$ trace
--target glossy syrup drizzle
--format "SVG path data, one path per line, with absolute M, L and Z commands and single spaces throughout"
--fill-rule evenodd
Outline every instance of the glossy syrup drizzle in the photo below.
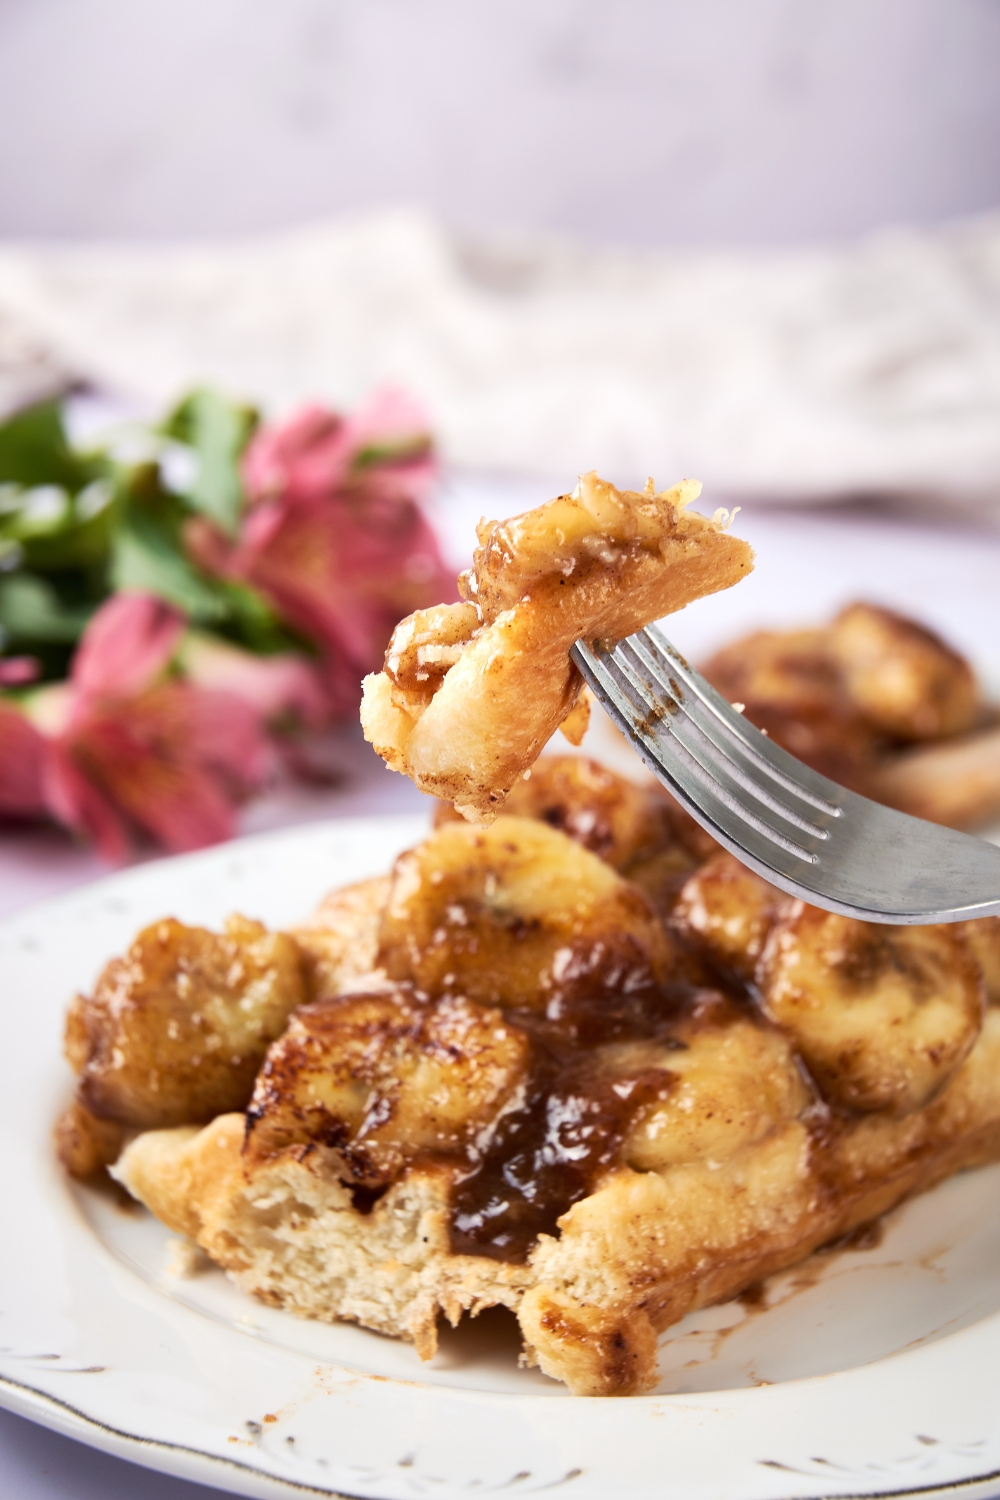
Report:
M 687 1045 L 674 1033 L 695 1008 L 731 1009 L 734 999 L 691 982 L 649 986 L 627 995 L 595 987 L 554 995 L 546 1016 L 510 1012 L 508 1017 L 530 1035 L 532 1061 L 523 1105 L 500 1119 L 488 1147 L 453 1192 L 450 1232 L 452 1250 L 522 1264 L 541 1233 L 554 1234 L 561 1214 L 592 1191 L 596 1180 L 619 1160 L 621 1146 L 643 1108 L 667 1096 L 676 1076 L 662 1065 L 604 1075 L 593 1054 L 603 1043 L 655 1039 L 661 1048 L 681 1050 Z

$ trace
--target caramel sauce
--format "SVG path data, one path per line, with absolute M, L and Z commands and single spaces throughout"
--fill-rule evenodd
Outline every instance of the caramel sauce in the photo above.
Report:
M 459 1184 L 452 1200 L 450 1235 L 452 1251 L 523 1263 L 541 1233 L 555 1234 L 558 1218 L 575 1202 L 587 1195 L 600 1172 L 613 1164 L 622 1141 L 641 1106 L 665 1097 L 673 1077 L 666 1069 L 646 1069 L 611 1080 L 589 1077 L 586 1062 L 560 1067 L 557 1059 L 540 1046 L 531 1075 L 526 1104 L 502 1120 L 490 1147 L 472 1172 Z
M 607 1042 L 654 1040 L 667 1051 L 687 1048 L 678 1032 L 684 1023 L 710 1012 L 718 1020 L 740 1001 L 713 985 L 696 960 L 691 962 L 687 979 L 658 986 L 650 981 L 632 990 L 604 986 L 594 965 L 580 964 L 578 972 L 551 996 L 545 1014 L 508 1011 L 510 1021 L 524 1029 L 531 1039 L 531 1062 L 523 1103 L 500 1119 L 487 1148 L 457 1185 L 452 1198 L 450 1237 L 452 1251 L 523 1264 L 541 1233 L 555 1234 L 560 1216 L 591 1191 L 602 1173 L 618 1163 L 621 1145 L 644 1108 L 665 1098 L 676 1078 L 667 1067 L 649 1067 L 603 1075 L 594 1051 Z

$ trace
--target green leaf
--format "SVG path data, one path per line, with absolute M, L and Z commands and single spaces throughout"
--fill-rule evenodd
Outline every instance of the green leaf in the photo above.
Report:
M 228 535 L 235 536 L 244 501 L 244 495 L 239 472 L 239 460 L 256 423 L 257 415 L 253 409 L 235 404 L 210 389 L 200 389 L 191 393 L 172 414 L 165 427 L 166 433 L 193 447 L 197 461 L 197 469 L 193 485 L 186 497 L 192 508 L 208 516 Z
M 218 585 L 228 607 L 228 619 L 222 630 L 227 638 L 259 654 L 268 655 L 293 649 L 314 655 L 314 646 L 284 624 L 268 603 L 251 586 L 232 580 L 220 580 Z
M 50 583 L 42 578 L 24 572 L 0 578 L 0 623 L 5 639 L 19 648 L 37 643 L 71 643 L 79 639 L 93 611 L 85 607 L 66 607 Z
M 13 492 L 4 496 L 3 512 L 0 516 L 0 547 L 8 551 L 13 543 L 20 547 L 26 567 L 37 572 L 103 568 L 106 564 L 117 511 L 116 498 L 111 480 L 102 480 L 91 483 L 74 497 L 58 486 L 38 486 Z M 111 491 L 110 498 L 100 505 L 106 489 Z
M 227 615 L 227 605 L 220 589 L 196 570 L 183 554 L 170 531 L 153 517 L 132 509 L 125 517 L 114 539 L 111 572 L 111 582 L 114 589 L 144 590 L 155 594 L 176 606 L 197 623 L 217 623 Z
M 53 401 L 38 405 L 16 414 L 0 424 L 0 483 L 11 482 L 26 486 L 57 485 L 74 493 L 96 475 L 94 461 L 76 453 L 69 446 L 64 428 L 60 403 Z
M 417 434 L 393 440 L 387 440 L 381 443 L 371 443 L 357 452 L 352 459 L 352 467 L 355 471 L 364 470 L 383 463 L 390 463 L 411 460 L 430 454 L 433 450 L 433 441 L 429 434 Z
M 50 484 L 21 489 L 6 499 L 3 534 L 21 543 L 44 537 L 50 537 L 66 530 L 74 521 L 74 511 L 71 496 L 63 487 Z

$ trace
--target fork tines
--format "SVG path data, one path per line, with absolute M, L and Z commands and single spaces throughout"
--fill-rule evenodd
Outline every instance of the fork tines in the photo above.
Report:
M 808 771 L 753 727 L 691 667 L 654 625 L 610 647 L 578 642 L 572 656 L 585 679 L 653 771 L 691 812 L 714 832 L 723 831 L 743 851 L 755 852 L 761 839 L 760 854 L 772 865 L 779 850 L 796 861 L 816 864 L 832 823 L 841 816 L 841 805 L 830 796 L 831 784 Z
M 834 912 L 870 921 L 905 924 L 960 920 L 1000 913 L 1000 853 L 994 845 L 960 832 L 924 822 L 845 789 L 801 763 L 748 722 L 690 666 L 655 626 L 648 627 L 612 647 L 596 642 L 575 644 L 571 657 L 613 721 L 679 802 L 734 855 L 785 891 Z

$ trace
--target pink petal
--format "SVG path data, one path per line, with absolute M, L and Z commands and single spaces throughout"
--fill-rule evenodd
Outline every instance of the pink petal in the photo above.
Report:
M 176 609 L 150 594 L 129 592 L 112 596 L 96 613 L 86 628 L 73 660 L 71 674 L 72 683 L 84 695 L 110 695 L 125 697 L 141 691 L 167 666 L 177 647 L 185 626 L 184 618 Z
M 260 506 L 248 515 L 244 523 L 240 539 L 235 551 L 230 554 L 230 566 L 239 569 L 244 558 L 252 559 L 267 548 L 273 538 L 281 529 L 293 508 L 290 503 L 273 500 Z M 302 512 L 306 507 L 300 503 L 295 509 Z
M 397 499 L 424 500 L 437 478 L 438 466 L 431 437 L 431 428 L 426 412 L 408 393 L 397 387 L 387 386 L 376 391 L 367 404 L 348 419 L 344 438 L 350 449 L 355 480 L 364 483 L 370 494 L 382 492 Z M 360 469 L 355 469 L 358 460 L 369 450 L 387 450 Z
M 40 663 L 36 658 L 28 656 L 0 658 L 0 686 L 15 687 L 35 681 L 40 674 Z
M 344 425 L 343 420 L 335 413 L 314 404 L 305 407 L 284 422 L 262 426 L 253 437 L 242 460 L 241 473 L 248 497 L 253 505 L 292 492 L 327 488 L 340 482 L 347 470 L 349 458 L 341 433 Z
M 230 569 L 262 592 L 281 616 L 327 651 L 345 655 L 358 677 L 378 666 L 394 624 L 412 609 L 456 598 L 455 575 L 443 564 L 434 534 L 418 508 L 409 500 L 374 498 L 358 493 L 313 503 L 280 506 L 274 501 L 247 520 L 242 541 L 230 559 Z
M 176 694 L 184 721 L 185 760 L 213 768 L 223 774 L 236 796 L 242 796 L 260 785 L 274 769 L 274 754 L 257 709 L 243 698 L 227 691 L 216 691 L 177 685 L 171 689 Z
M 176 770 L 169 784 L 160 783 L 155 801 L 143 800 L 143 812 L 136 817 L 156 839 L 172 852 L 187 852 L 231 839 L 235 832 L 235 806 L 228 798 L 226 791 L 212 776 L 189 767 Z
M 180 663 L 188 681 L 197 687 L 225 691 L 245 701 L 266 721 L 293 719 L 309 727 L 319 727 L 328 718 L 328 706 L 316 669 L 302 657 L 289 653 L 260 656 L 202 634 L 189 633 L 181 648 Z
M 75 758 L 84 760 L 89 779 L 101 781 L 101 790 L 132 823 L 144 829 L 171 851 L 181 852 L 224 840 L 233 834 L 234 810 L 225 789 L 211 773 L 195 764 L 152 753 L 131 735 L 125 725 L 107 719 L 89 726 L 85 741 L 74 744 Z
M 0 814 L 30 817 L 45 813 L 45 803 L 42 781 L 42 768 L 45 752 L 45 740 L 18 708 L 0 703 Z
M 402 390 L 388 388 L 376 393 L 365 407 L 346 420 L 313 405 L 286 422 L 259 429 L 244 458 L 244 479 L 251 502 L 235 548 L 202 529 L 187 534 L 192 553 L 204 567 L 255 586 L 285 620 L 320 647 L 326 659 L 323 674 L 328 700 L 347 709 L 356 706 L 364 673 L 378 666 L 394 624 L 413 609 L 456 598 L 456 579 L 442 560 L 436 539 L 416 500 L 436 474 L 424 413 Z M 361 466 L 358 458 L 373 448 L 387 450 Z
M 365 406 L 346 419 L 331 411 L 311 404 L 283 423 L 264 426 L 254 436 L 242 461 L 242 477 L 252 507 L 279 498 L 287 503 L 308 502 L 331 497 L 340 487 L 358 480 L 353 468 L 361 455 L 371 449 L 386 449 L 390 452 L 363 471 L 365 480 L 380 466 L 396 471 L 398 481 L 405 474 L 408 495 L 423 494 L 436 473 L 426 415 L 417 403 L 399 388 L 387 387 L 375 393 Z M 409 448 L 419 451 L 393 454 L 392 450 Z
M 192 561 L 208 573 L 223 577 L 229 572 L 229 560 L 232 549 L 231 541 L 206 517 L 192 517 L 184 523 L 182 534 L 185 551 Z
M 431 427 L 426 411 L 410 394 L 399 387 L 388 385 L 377 389 L 365 403 L 344 422 L 343 437 L 354 459 L 370 448 L 395 448 L 425 446 L 429 454 L 431 447 Z
M 104 794 L 75 763 L 71 745 L 57 739 L 48 744 L 43 774 L 45 802 L 53 817 L 65 826 L 92 839 L 105 859 L 114 864 L 124 863 L 130 851 L 130 841 L 127 821 Z
M 200 689 L 183 682 L 165 681 L 131 698 L 79 698 L 69 728 L 54 742 L 46 784 L 48 804 L 59 819 L 93 837 L 107 857 L 121 861 L 127 851 L 129 828 L 142 829 L 173 851 L 197 848 L 232 835 L 235 805 L 270 773 L 275 753 L 262 730 L 259 713 L 245 701 L 229 693 Z

